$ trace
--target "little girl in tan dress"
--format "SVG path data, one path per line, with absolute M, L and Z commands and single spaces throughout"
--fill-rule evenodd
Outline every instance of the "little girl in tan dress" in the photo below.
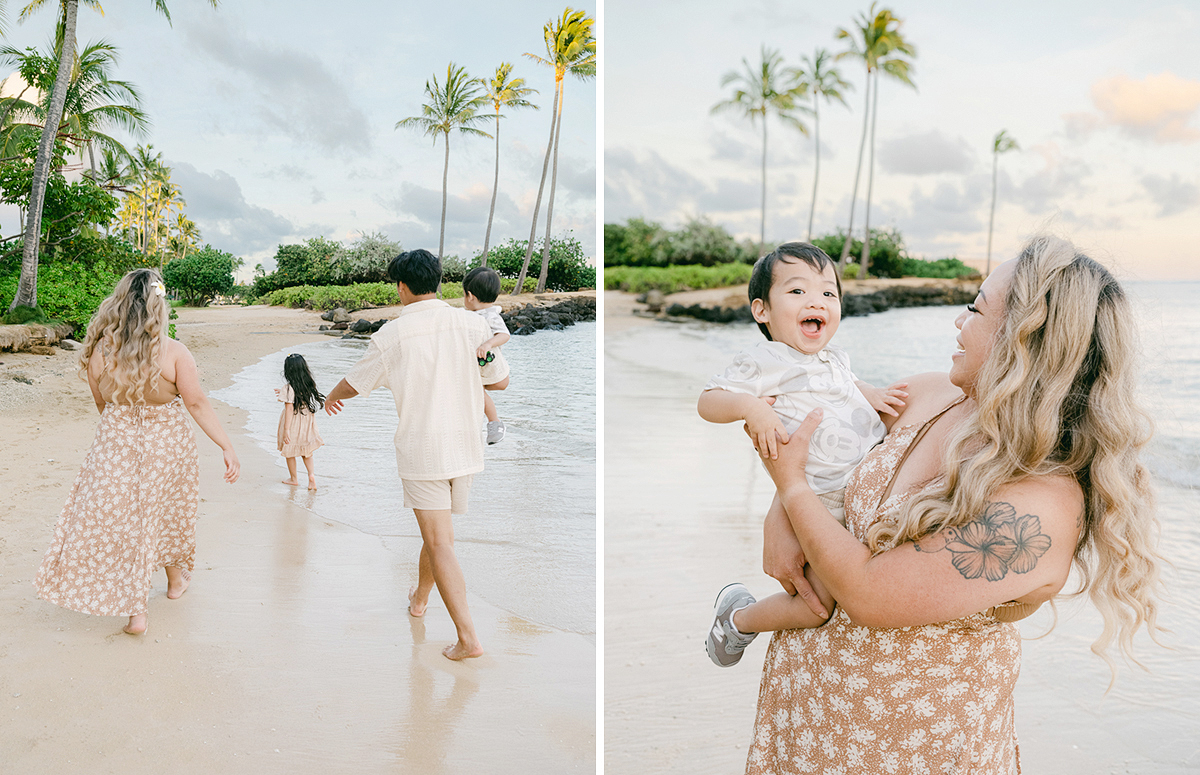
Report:
M 285 458 L 290 476 L 282 483 L 298 487 L 296 457 L 302 458 L 308 475 L 308 489 L 316 490 L 315 470 L 312 454 L 324 443 L 316 427 L 315 414 L 322 406 L 325 398 L 317 388 L 304 358 L 299 353 L 286 356 L 284 364 L 285 387 L 277 391 L 278 398 L 285 404 L 280 417 L 277 433 L 277 448 Z

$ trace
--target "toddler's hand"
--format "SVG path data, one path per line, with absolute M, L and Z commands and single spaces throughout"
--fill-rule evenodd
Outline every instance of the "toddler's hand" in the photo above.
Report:
M 906 404 L 905 399 L 909 396 L 905 389 L 909 383 L 895 383 L 884 390 L 861 382 L 857 384 L 861 391 L 871 405 L 878 413 L 898 417 L 898 409 L 903 409 Z
M 485 359 L 488 351 L 487 348 L 483 346 L 479 346 L 476 350 L 476 355 L 479 360 Z
M 786 430 L 775 412 L 771 407 L 773 400 L 757 403 L 745 418 L 746 431 L 750 436 L 756 449 L 762 457 L 777 458 L 777 445 L 780 441 L 784 441 L 788 438 Z

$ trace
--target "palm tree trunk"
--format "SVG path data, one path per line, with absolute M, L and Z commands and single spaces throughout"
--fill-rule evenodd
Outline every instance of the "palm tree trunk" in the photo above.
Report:
M 767 148 L 767 114 L 764 109 L 763 118 L 763 145 L 761 163 L 761 184 L 762 188 L 761 195 L 760 229 L 760 256 L 765 252 L 765 221 L 767 186 L 766 170 Z
M 868 165 L 868 185 L 866 197 L 864 214 L 865 230 L 862 256 L 861 254 L 859 274 L 860 279 L 866 279 L 870 261 L 870 227 L 869 223 L 871 198 L 873 186 L 873 163 L 876 121 L 877 117 L 877 103 L 879 80 L 877 72 L 874 78 L 874 87 L 872 100 L 870 149 Z
M 819 106 L 820 92 L 814 93 L 814 127 L 815 149 L 814 178 L 812 197 L 806 237 L 806 241 L 811 243 L 811 239 L 815 210 L 815 206 L 819 175 L 819 156 L 820 152 L 819 133 Z
M 992 246 L 992 241 L 997 189 L 997 175 L 998 153 L 994 151 L 993 158 L 993 173 L 992 198 L 990 211 L 985 276 L 990 275 L 990 262 Z
M 42 212 L 56 137 L 64 107 L 69 77 L 75 54 L 75 41 L 78 0 L 64 0 L 64 37 L 55 81 L 34 168 L 29 209 L 24 238 L 22 263 L 17 291 L 9 310 L 20 306 L 37 307 L 37 276 Z
M 446 144 L 443 178 L 443 189 L 439 245 L 438 256 L 439 262 L 443 256 L 445 223 L 446 219 L 447 201 L 448 172 L 449 154 L 449 132 L 445 132 L 445 146 Z
M 512 295 L 521 293 L 532 254 L 541 200 L 552 151 L 556 131 L 557 117 L 557 107 L 559 98 L 561 79 L 556 77 L 552 114 L 551 131 L 543 166 L 542 175 L 535 204 L 530 234 L 525 257 Z
M 852 240 L 854 213 L 861 170 L 867 135 L 870 106 L 871 71 L 868 67 L 865 93 L 864 124 L 859 152 L 854 185 L 852 191 L 850 214 L 846 237 L 838 264 L 838 270 L 839 276 L 846 266 Z
M 497 111 L 496 122 L 496 150 L 494 184 L 483 250 L 481 266 L 487 267 L 488 252 L 490 241 L 490 236 L 498 190 L 499 164 L 500 142 L 500 115 Z
M 553 205 L 556 188 L 558 146 L 561 133 L 561 121 L 565 90 L 560 86 L 560 98 L 556 107 L 557 111 L 557 116 L 555 120 L 555 127 L 553 147 L 553 164 L 551 178 L 551 184 L 547 207 L 546 233 L 543 246 L 542 262 L 537 285 L 535 289 L 535 293 L 543 293 L 546 288 L 550 249 Z

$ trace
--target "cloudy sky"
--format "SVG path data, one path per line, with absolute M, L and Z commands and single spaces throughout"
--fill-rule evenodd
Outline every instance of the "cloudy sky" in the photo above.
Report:
M 332 5 L 314 0 L 225 0 L 217 10 L 198 0 L 171 1 L 173 26 L 152 11 L 153 3 L 105 3 L 105 16 L 80 6 L 78 28 L 80 46 L 104 38 L 119 47 L 117 77 L 137 84 L 153 125 L 147 136 L 130 142 L 150 143 L 162 153 L 206 242 L 270 268 L 278 245 L 321 235 L 348 243 L 364 232 L 380 231 L 407 247 L 437 250 L 444 146 L 412 129 L 394 129 L 397 120 L 420 114 L 425 84 L 435 73 L 443 83 L 449 61 L 464 66 L 473 77 L 490 77 L 505 60 L 539 93 L 531 98 L 541 109 L 512 112 L 501 123 L 501 176 L 491 244 L 528 237 L 550 124 L 554 71 L 522 56 L 526 51 L 545 56 L 542 26 L 564 10 L 561 1 L 527 0 L 512 6 L 474 0 L 451 3 L 401 3 L 367 0 Z M 567 80 L 553 229 L 557 236 L 571 230 L 592 257 L 596 250 L 596 81 Z M 446 253 L 472 257 L 482 247 L 492 189 L 495 141 L 453 133 L 451 137 Z M 46 46 L 53 33 L 53 5 L 21 24 L 11 23 L 6 42 L 18 48 Z M 18 230 L 15 209 L 0 209 L 0 234 Z M 544 234 L 545 200 L 537 233 Z
M 1021 149 L 1001 156 L 993 256 L 1011 257 L 1026 237 L 1045 227 L 1064 234 L 1128 277 L 1200 280 L 1200 64 L 1193 45 L 1200 33 L 1200 5 L 1190 1 L 1014 0 L 1000 4 L 898 0 L 883 4 L 904 20 L 902 32 L 918 49 L 912 75 L 917 89 L 885 80 L 879 96 L 872 225 L 898 227 L 914 256 L 983 259 L 986 251 L 993 136 L 1005 128 Z M 758 238 L 761 134 L 737 114 L 710 115 L 710 108 L 732 90 L 719 86 L 722 74 L 758 59 L 761 45 L 780 50 L 789 67 L 818 48 L 845 50 L 833 33 L 867 9 L 868 2 L 756 0 L 735 4 L 714 0 L 649 4 L 625 0 L 607 0 L 605 7 L 604 221 L 612 223 L 639 215 L 675 227 L 691 216 L 704 215 L 744 237 Z M 846 102 L 821 105 L 821 169 L 814 234 L 846 227 L 863 118 L 864 74 L 861 63 L 847 58 L 838 65 L 854 87 Z M 804 237 L 813 180 L 814 142 L 774 120 L 769 124 L 767 242 Z M 854 220 L 861 227 L 863 185 Z

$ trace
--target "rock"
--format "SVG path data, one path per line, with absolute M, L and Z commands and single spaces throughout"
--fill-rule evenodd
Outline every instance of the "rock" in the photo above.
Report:
M 348 321 L 341 321 L 333 323 L 335 324 L 329 328 L 330 330 L 341 331 L 347 330 L 349 325 Z
M 522 335 L 520 336 L 530 335 L 536 332 L 537 329 L 532 326 L 526 325 L 520 327 L 516 330 L 512 332 L 514 336 L 515 335 Z
M 321 331 L 326 331 L 330 330 L 330 326 L 326 325 L 321 325 L 318 330 Z
M 321 314 L 320 317 L 323 320 L 327 321 L 332 322 L 333 315 L 333 311 L 329 310 Z
M 349 330 L 356 333 L 361 333 L 370 331 L 372 327 L 372 323 L 365 319 L 359 319 L 348 326 Z
M 54 355 L 54 348 L 46 345 L 29 345 L 28 352 L 32 354 L 48 356 Z
M 72 339 L 63 339 L 57 344 L 62 348 L 66 350 L 77 350 L 82 349 L 84 345 L 81 343 Z
M 350 323 L 353 319 L 344 308 L 338 308 L 333 311 L 330 319 L 334 324 L 343 323 Z
M 644 302 L 647 306 L 647 311 L 657 314 L 664 308 L 665 302 L 665 298 L 661 291 L 657 289 L 651 289 L 645 296 Z

